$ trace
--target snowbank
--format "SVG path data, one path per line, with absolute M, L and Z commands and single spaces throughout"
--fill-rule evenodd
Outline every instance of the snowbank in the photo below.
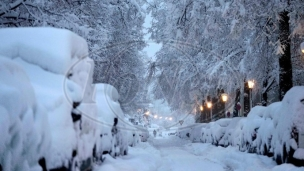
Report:
M 201 139 L 201 142 L 207 143 L 211 143 L 215 145 L 220 145 L 225 147 L 229 145 L 238 146 L 241 151 L 253 152 L 270 156 L 274 155 L 274 159 L 279 163 L 286 162 L 293 162 L 298 165 L 303 165 L 304 153 L 304 107 L 304 86 L 296 86 L 289 90 L 282 101 L 274 103 L 266 107 L 257 106 L 252 109 L 246 118 L 221 119 L 215 122 L 210 122 L 201 128 L 201 135 L 197 133 L 197 129 L 181 128 L 179 130 L 180 138 L 187 138 L 186 134 L 190 135 L 191 139 Z

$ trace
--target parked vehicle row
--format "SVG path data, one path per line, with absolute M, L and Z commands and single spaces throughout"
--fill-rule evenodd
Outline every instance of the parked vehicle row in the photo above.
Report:
M 105 84 L 92 84 L 94 63 L 88 56 L 88 48 L 85 40 L 72 32 L 66 30 L 50 28 L 18 28 L 13 29 L 0 29 L 1 40 L 0 49 L 0 110 L 3 115 L 0 119 L 0 126 L 2 138 L 0 140 L 0 170 L 45 170 L 73 170 L 92 170 L 92 162 L 103 161 L 103 154 L 108 153 L 114 157 L 127 154 L 129 145 L 135 146 L 139 141 L 143 131 L 135 127 L 125 118 L 118 101 L 119 95 L 117 91 L 113 86 Z
M 187 127 L 179 128 L 179 138 L 190 139 L 195 142 L 209 143 L 225 147 L 230 146 L 234 146 L 238 147 L 240 151 L 270 156 L 279 164 L 284 163 L 292 163 L 298 166 L 304 166 L 304 86 L 297 86 L 289 90 L 281 102 L 276 102 L 266 107 L 260 106 L 253 107 L 247 117 L 226 118 L 205 124 L 205 123 L 191 125 Z

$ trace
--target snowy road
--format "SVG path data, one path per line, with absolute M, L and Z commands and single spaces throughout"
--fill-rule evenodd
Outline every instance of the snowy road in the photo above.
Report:
M 283 171 L 304 171 L 304 168 L 298 168 L 288 164 L 277 166 L 275 162 L 270 158 L 254 154 L 243 153 L 232 147 L 224 148 L 220 147 L 216 147 L 210 144 L 193 143 L 174 137 L 168 138 L 155 138 L 157 139 L 150 138 L 148 142 L 142 143 L 135 147 L 129 149 L 129 155 L 114 159 L 107 155 L 105 162 L 100 165 L 95 167 L 94 171 L 122 171 L 120 170 L 129 171 L 183 171 L 187 170 L 196 171 L 200 171 L 204 170 L 209 171 Z

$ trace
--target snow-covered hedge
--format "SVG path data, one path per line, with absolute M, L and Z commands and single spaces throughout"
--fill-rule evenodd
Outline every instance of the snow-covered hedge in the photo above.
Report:
M 179 134 L 181 138 L 187 138 L 191 137 L 192 140 L 199 140 L 204 143 L 211 143 L 215 145 L 220 145 L 225 147 L 230 145 L 234 146 L 238 146 L 241 151 L 253 152 L 264 155 L 273 156 L 278 163 L 289 162 L 299 165 L 304 165 L 304 90 L 304 86 L 297 86 L 289 90 L 282 101 L 274 103 L 266 107 L 257 106 L 252 109 L 246 118 L 227 118 L 205 124 L 197 124 L 179 129 Z M 190 136 L 186 136 L 188 133 Z

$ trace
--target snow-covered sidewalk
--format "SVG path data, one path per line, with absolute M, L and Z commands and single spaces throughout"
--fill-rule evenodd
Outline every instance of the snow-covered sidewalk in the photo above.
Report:
M 160 138 L 155 139 L 151 137 L 147 143 L 141 143 L 135 147 L 130 147 L 128 155 L 114 159 L 107 155 L 105 162 L 100 165 L 95 167 L 95 171 L 118 171 L 122 170 L 127 171 L 186 171 L 184 170 L 199 171 L 205 170 L 212 171 L 257 171 L 255 170 L 264 171 L 304 171 L 304 167 L 296 167 L 289 164 L 285 164 L 278 166 L 276 164 L 271 158 L 264 156 L 253 154 L 244 153 L 239 151 L 234 147 L 223 148 L 214 146 L 210 144 L 196 143 L 190 143 L 189 141 L 180 139 L 176 137 Z

